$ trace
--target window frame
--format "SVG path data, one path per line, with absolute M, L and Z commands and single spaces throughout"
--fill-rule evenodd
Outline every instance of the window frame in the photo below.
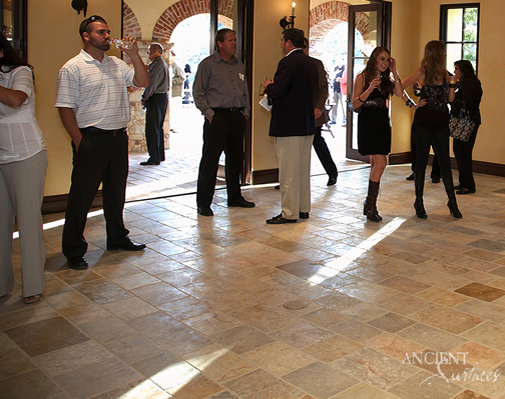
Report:
M 475 43 L 476 47 L 475 73 L 479 72 L 478 71 L 479 60 L 479 56 L 480 24 L 480 15 L 481 3 L 460 3 L 456 4 L 449 4 L 441 5 L 440 12 L 440 40 L 444 41 L 445 45 L 452 44 L 461 44 L 461 59 L 463 59 L 464 45 L 466 43 Z M 463 15 L 464 15 L 465 10 L 470 8 L 477 8 L 477 36 L 476 41 L 466 42 L 464 39 L 464 23 L 462 29 L 462 41 L 447 41 L 448 10 L 455 9 L 462 9 Z

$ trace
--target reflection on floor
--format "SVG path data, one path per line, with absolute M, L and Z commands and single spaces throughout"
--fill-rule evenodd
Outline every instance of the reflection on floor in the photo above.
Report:
M 415 219 L 413 184 L 404 178 L 411 172 L 407 166 L 391 166 L 386 169 L 378 205 L 384 220 L 380 223 L 366 222 L 361 212 L 369 170 L 355 170 L 339 174 L 337 186 L 326 188 L 326 176 L 312 177 L 313 208 L 309 219 L 288 225 L 267 225 L 264 221 L 279 212 L 279 192 L 271 187 L 245 189 L 245 197 L 256 202 L 255 209 L 226 208 L 225 191 L 216 192 L 213 218 L 196 216 L 194 194 L 130 203 L 124 214 L 133 239 L 149 244 L 146 252 L 133 254 L 106 250 L 102 215 L 91 216 L 85 234 L 90 244 L 87 256 L 92 268 L 84 272 L 70 271 L 60 253 L 61 226 L 45 230 L 48 247 L 47 289 L 41 302 L 31 305 L 21 304 L 19 286 L 0 302 L 0 398 L 243 398 L 251 399 L 370 398 L 502 398 L 505 392 L 505 313 L 505 179 L 477 174 L 478 193 L 458 198 L 464 218 L 458 221 L 450 216 L 443 186 L 427 181 L 425 198 L 428 220 Z M 14 261 L 19 279 L 18 242 Z M 62 215 L 45 216 L 46 222 L 60 219 Z

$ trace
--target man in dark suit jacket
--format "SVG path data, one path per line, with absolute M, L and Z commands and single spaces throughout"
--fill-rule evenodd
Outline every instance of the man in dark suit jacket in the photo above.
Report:
M 298 218 L 308 218 L 310 209 L 310 162 L 311 150 L 315 129 L 315 119 L 319 117 L 321 111 L 315 112 L 314 102 L 316 89 L 318 82 L 318 70 L 316 64 L 303 52 L 304 42 L 304 31 L 294 28 L 284 30 L 281 40 L 281 46 L 283 53 L 287 55 L 279 63 L 273 81 L 267 80 L 265 84 L 265 92 L 272 101 L 272 109 L 269 135 L 275 137 L 275 149 L 278 160 L 282 213 L 268 220 L 267 224 L 274 224 L 295 223 Z

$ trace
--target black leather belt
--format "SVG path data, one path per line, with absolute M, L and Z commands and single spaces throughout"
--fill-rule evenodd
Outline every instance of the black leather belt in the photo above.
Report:
M 242 107 L 240 108 L 234 107 L 230 108 L 213 108 L 211 109 L 215 112 L 239 112 L 243 111 L 244 108 Z
M 110 130 L 106 130 L 94 127 L 87 127 L 85 128 L 81 128 L 80 131 L 83 132 L 90 133 L 95 132 L 103 134 L 108 134 L 114 136 L 118 136 L 126 131 L 126 127 L 120 128 L 121 129 Z
M 387 106 L 386 99 L 382 98 L 378 98 L 374 99 L 366 100 L 362 105 L 362 107 L 385 107 Z

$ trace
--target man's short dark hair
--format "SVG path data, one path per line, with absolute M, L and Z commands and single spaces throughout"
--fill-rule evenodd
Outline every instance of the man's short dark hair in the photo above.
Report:
M 83 33 L 85 32 L 90 33 L 91 29 L 89 25 L 94 22 L 101 22 L 107 24 L 103 17 L 97 15 L 93 15 L 88 18 L 82 21 L 79 27 L 79 33 L 82 39 L 83 37 Z
M 290 40 L 295 48 L 303 48 L 305 43 L 304 42 L 305 38 L 304 31 L 296 28 L 290 28 L 283 31 L 284 42 Z
M 219 48 L 217 43 L 220 42 L 224 42 L 226 34 L 230 33 L 236 36 L 236 32 L 233 30 L 228 28 L 224 28 L 217 31 L 215 37 L 215 42 L 216 48 Z

